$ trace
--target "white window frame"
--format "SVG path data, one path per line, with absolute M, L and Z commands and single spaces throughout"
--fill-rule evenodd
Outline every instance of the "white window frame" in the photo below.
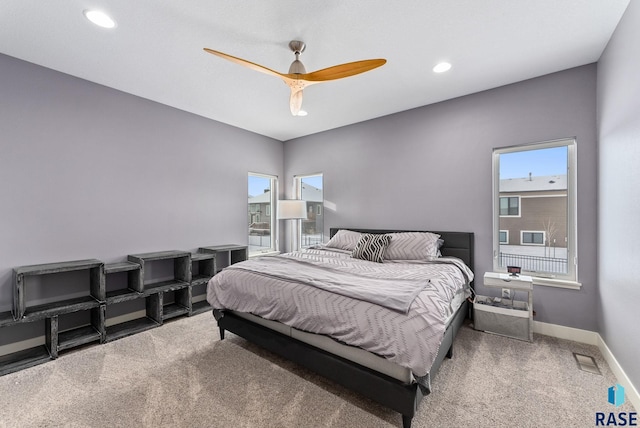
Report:
M 535 230 L 521 230 L 520 233 L 520 245 L 535 246 L 544 246 L 546 241 L 546 233 L 545 231 Z M 524 240 L 524 235 L 525 233 L 529 233 L 542 234 L 542 243 L 538 244 L 539 243 L 525 243 Z
M 499 234 L 501 233 L 505 233 L 506 235 L 506 241 L 498 241 L 502 244 L 508 245 L 509 243 L 509 230 L 499 230 Z
M 258 251 L 251 251 L 251 245 L 249 245 L 249 257 L 274 253 L 278 252 L 278 224 L 276 215 L 277 211 L 276 207 L 278 196 L 278 176 L 260 173 L 248 172 L 247 177 L 248 181 L 250 176 L 253 176 L 268 179 L 270 180 L 271 195 L 270 200 L 271 213 L 270 218 L 270 248 L 264 248 Z M 248 242 L 250 243 L 250 237 L 247 235 Z M 269 214 L 265 213 L 265 217 Z M 252 208 L 249 205 L 249 210 Z
M 532 276 L 536 285 L 543 285 L 563 288 L 580 289 L 582 283 L 578 282 L 577 229 L 577 145 L 575 137 L 555 140 L 493 149 L 492 161 L 493 167 L 493 269 L 497 272 L 506 272 L 506 268 L 499 266 L 499 254 L 500 250 L 499 233 L 500 208 L 499 204 L 500 196 L 499 187 L 500 173 L 500 155 L 508 153 L 566 146 L 568 159 L 567 182 L 567 274 L 557 274 L 538 272 L 531 272 L 523 271 L 522 274 Z

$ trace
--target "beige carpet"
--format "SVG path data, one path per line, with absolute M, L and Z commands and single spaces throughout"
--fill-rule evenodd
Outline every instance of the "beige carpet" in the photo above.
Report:
M 402 427 L 400 415 L 327 381 L 258 348 L 233 335 L 220 342 L 216 323 L 209 312 L 195 317 L 176 320 L 158 328 L 104 345 L 92 346 L 63 354 L 59 359 L 25 370 L 0 377 L 0 427 L 371 427 Z M 628 402 L 617 409 L 607 403 L 607 388 L 616 382 L 596 347 L 540 336 L 530 343 L 483 333 L 463 327 L 456 342 L 454 359 L 445 361 L 433 383 L 434 393 L 424 399 L 413 422 L 413 427 L 587 427 L 595 425 L 595 412 L 634 411 Z M 600 376 L 578 370 L 572 351 L 594 356 L 604 375 Z

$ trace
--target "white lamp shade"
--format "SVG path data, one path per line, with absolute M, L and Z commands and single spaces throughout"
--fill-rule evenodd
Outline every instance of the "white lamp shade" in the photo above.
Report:
M 277 219 L 307 219 L 307 210 L 306 201 L 302 200 L 278 200 L 278 208 Z

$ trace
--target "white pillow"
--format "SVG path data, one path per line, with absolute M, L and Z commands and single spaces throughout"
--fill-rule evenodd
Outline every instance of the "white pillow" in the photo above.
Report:
M 431 260 L 438 257 L 439 246 L 438 242 L 440 235 L 435 234 L 428 232 L 398 232 L 396 233 L 390 233 L 391 240 L 386 250 L 384 257 L 385 260 Z
M 353 251 L 355 248 L 362 234 L 361 233 L 343 229 L 341 229 L 334 235 L 326 245 L 326 247 L 340 249 L 348 251 Z

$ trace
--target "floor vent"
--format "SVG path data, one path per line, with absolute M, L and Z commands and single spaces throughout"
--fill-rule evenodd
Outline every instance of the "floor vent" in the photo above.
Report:
M 577 363 L 579 368 L 584 371 L 595 374 L 600 375 L 602 374 L 599 369 L 593 357 L 577 353 L 573 353 L 575 359 Z

